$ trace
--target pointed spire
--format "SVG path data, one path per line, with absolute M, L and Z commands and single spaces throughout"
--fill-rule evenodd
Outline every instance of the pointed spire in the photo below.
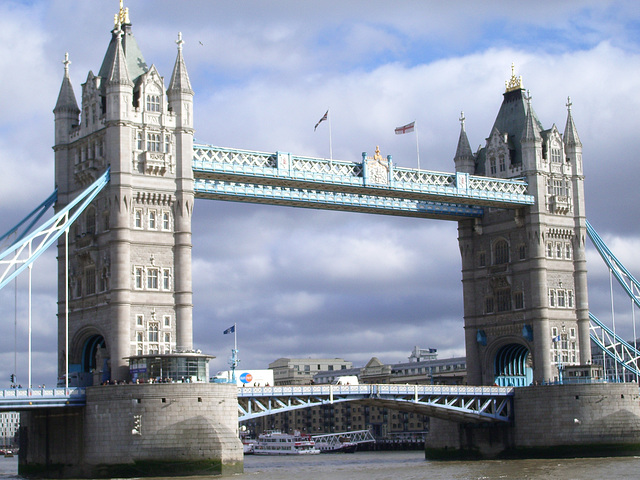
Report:
M 570 97 L 568 97 L 566 106 L 568 111 L 566 124 L 563 137 L 564 142 L 565 146 L 582 146 L 572 117 L 571 110 L 572 103 Z
M 64 74 L 62 83 L 54 111 L 54 113 L 69 112 L 77 115 L 80 112 L 69 76 L 69 67 L 70 63 L 68 51 L 65 55 L 65 59 L 62 63 L 64 64 Z
M 107 85 L 126 85 L 133 86 L 133 83 L 131 82 L 127 66 L 126 59 L 122 45 L 122 37 L 123 33 L 118 23 L 116 33 L 117 37 L 115 54 L 107 76 Z
M 178 34 L 178 39 L 176 42 L 178 50 L 177 56 L 170 82 L 168 89 L 168 92 L 177 92 L 186 93 L 191 95 L 195 94 L 192 89 L 182 53 L 182 45 L 184 44 L 181 31 Z
M 467 135 L 465 129 L 465 119 L 464 114 L 462 111 L 459 120 L 461 124 L 461 128 L 456 153 L 456 158 L 467 157 L 472 157 L 473 155 Z
M 531 105 L 531 101 L 532 97 L 530 95 L 528 90 L 526 99 L 527 103 L 527 109 L 525 123 L 521 138 L 521 142 L 528 141 L 541 141 L 540 129 L 537 123 L 534 118 L 534 114 Z

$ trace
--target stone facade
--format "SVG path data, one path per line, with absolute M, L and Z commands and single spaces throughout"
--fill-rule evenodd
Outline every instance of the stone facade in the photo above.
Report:
M 475 385 L 507 385 L 522 386 L 559 380 L 559 366 L 587 364 L 591 361 L 585 255 L 586 225 L 583 181 L 582 148 L 573 120 L 569 101 L 565 131 L 562 135 L 554 124 L 549 130 L 543 128 L 531 105 L 531 97 L 526 94 L 521 80 L 512 76 L 493 127 L 484 147 L 472 154 L 464 125 L 464 116 L 455 158 L 456 171 L 499 178 L 524 178 L 528 184 L 528 193 L 537 199 L 534 205 L 515 210 L 486 208 L 482 219 L 460 221 L 458 226 L 464 298 L 465 340 L 469 384 Z
M 40 409 L 23 414 L 19 474 L 25 476 L 101 478 L 151 476 L 177 476 L 242 472 L 243 454 L 238 434 L 236 386 L 224 384 L 145 384 L 141 385 L 110 385 L 87 388 L 87 407 L 56 409 Z
M 69 369 L 95 373 L 94 383 L 107 379 L 126 380 L 129 375 L 125 356 L 192 350 L 191 222 L 194 201 L 192 168 L 193 134 L 193 94 L 182 55 L 182 39 L 178 39 L 178 52 L 171 80 L 165 96 L 164 79 L 153 65 L 147 65 L 133 35 L 127 10 L 120 10 L 98 76 L 90 71 L 82 88 L 80 109 L 77 104 L 69 76 L 69 61 L 65 60 L 65 73 L 55 109 L 55 179 L 58 192 L 57 209 L 62 208 L 110 167 L 110 182 L 75 223 L 69 236 Z M 64 373 L 66 358 L 66 276 L 65 240 L 62 236 L 58 244 L 59 300 L 59 374 Z

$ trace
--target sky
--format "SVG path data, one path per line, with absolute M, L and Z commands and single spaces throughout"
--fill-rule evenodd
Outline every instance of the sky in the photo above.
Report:
M 329 157 L 359 162 L 363 151 L 371 155 L 377 146 L 399 166 L 417 167 L 417 150 L 422 169 L 452 172 L 462 110 L 472 150 L 484 144 L 499 108 L 512 63 L 532 97 L 532 105 L 544 127 L 564 129 L 570 95 L 573 116 L 583 147 L 587 218 L 632 273 L 640 273 L 640 195 L 638 187 L 640 44 L 640 11 L 634 1 L 366 1 L 221 1 L 127 0 L 133 32 L 148 65 L 155 64 L 167 86 L 175 59 L 177 32 L 183 32 L 185 61 L 194 90 L 195 142 L 268 152 L 283 151 L 306 156 Z M 222 331 L 236 323 L 241 369 L 261 369 L 280 357 L 344 358 L 361 367 L 374 355 L 385 363 L 405 362 L 414 346 L 438 349 L 440 358 L 464 355 L 461 275 L 456 222 L 197 200 L 193 220 L 194 347 L 212 355 L 211 372 L 226 369 L 234 339 Z M 110 39 L 118 0 L 4 0 L 0 5 L 0 234 L 5 232 L 53 191 L 53 110 L 62 80 L 64 54 L 70 53 L 70 77 L 78 100 L 89 70 L 97 74 Z M 32 319 L 33 385 L 53 383 L 56 376 L 56 263 L 53 249 L 34 266 Z M 26 276 L 19 277 L 17 297 L 12 286 L 0 290 L 0 386 L 7 385 L 15 364 L 19 382 L 26 383 L 28 358 Z M 604 320 L 613 321 L 608 272 L 590 244 L 588 254 L 590 310 Z M 632 336 L 630 304 L 616 292 L 614 314 L 618 330 Z M 394 135 L 394 128 L 416 120 L 417 135 Z M 330 120 L 313 129 L 328 108 Z

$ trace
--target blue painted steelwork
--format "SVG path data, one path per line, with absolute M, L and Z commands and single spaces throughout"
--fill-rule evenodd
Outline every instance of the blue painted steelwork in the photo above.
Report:
M 507 386 L 518 387 L 527 386 L 531 384 L 533 380 L 533 373 L 532 368 L 527 366 L 527 358 L 529 354 L 528 348 L 519 344 L 512 344 L 503 346 L 497 353 L 494 361 L 495 375 L 495 383 L 499 386 Z
M 196 197 L 209 198 L 366 212 L 451 219 L 483 216 L 482 207 L 516 208 L 534 203 L 534 197 L 526 194 L 527 183 L 519 179 L 502 179 L 474 176 L 460 172 L 452 174 L 396 167 L 389 156 L 385 160 L 377 154 L 372 158 L 363 157 L 362 163 L 297 156 L 282 152 L 270 153 L 224 148 L 205 145 L 194 145 L 193 167 Z
M 6 240 L 12 235 L 16 234 L 16 237 L 11 244 L 12 245 L 23 238 L 33 227 L 37 222 L 55 202 L 57 199 L 57 189 L 37 207 L 16 225 L 0 237 L 0 243 Z M 31 219 L 31 222 L 23 229 L 22 233 L 18 233 L 21 227 Z
M 509 422 L 512 417 L 514 388 L 505 387 L 472 387 L 466 386 L 366 384 L 362 385 L 331 385 L 264 387 L 246 387 L 238 389 L 239 419 L 241 421 L 281 412 L 340 402 L 357 401 L 367 404 L 420 413 L 434 417 L 463 422 Z
M 621 338 L 611 329 L 590 312 L 590 337 L 597 347 L 603 351 L 606 356 L 612 359 L 625 370 L 632 373 L 636 379 L 640 376 L 640 351 Z M 640 283 L 635 278 L 615 256 L 607 246 L 590 223 L 586 220 L 587 233 L 602 258 L 625 291 L 635 306 L 640 307 L 640 300 L 638 296 L 640 289 Z
M 0 271 L 0 290 L 30 265 L 51 245 L 62 235 L 106 185 L 109 180 L 109 168 L 103 175 L 64 208 L 32 233 L 25 237 L 20 241 L 15 242 L 9 247 L 0 253 L 0 264 L 5 266 L 3 271 Z
M 46 407 L 59 407 L 84 406 L 86 401 L 85 389 L 81 387 L 71 387 L 67 389 L 63 388 L 40 388 L 36 389 L 18 388 L 14 389 L 0 390 L 0 411 L 12 411 L 27 410 Z

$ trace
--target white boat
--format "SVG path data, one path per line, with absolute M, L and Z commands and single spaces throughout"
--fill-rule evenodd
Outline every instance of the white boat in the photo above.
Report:
M 288 434 L 277 431 L 264 432 L 259 436 L 258 440 L 254 445 L 253 454 L 258 455 L 311 455 L 320 453 L 319 449 L 315 448 L 315 443 L 310 437 L 301 435 L 297 433 L 293 435 Z

